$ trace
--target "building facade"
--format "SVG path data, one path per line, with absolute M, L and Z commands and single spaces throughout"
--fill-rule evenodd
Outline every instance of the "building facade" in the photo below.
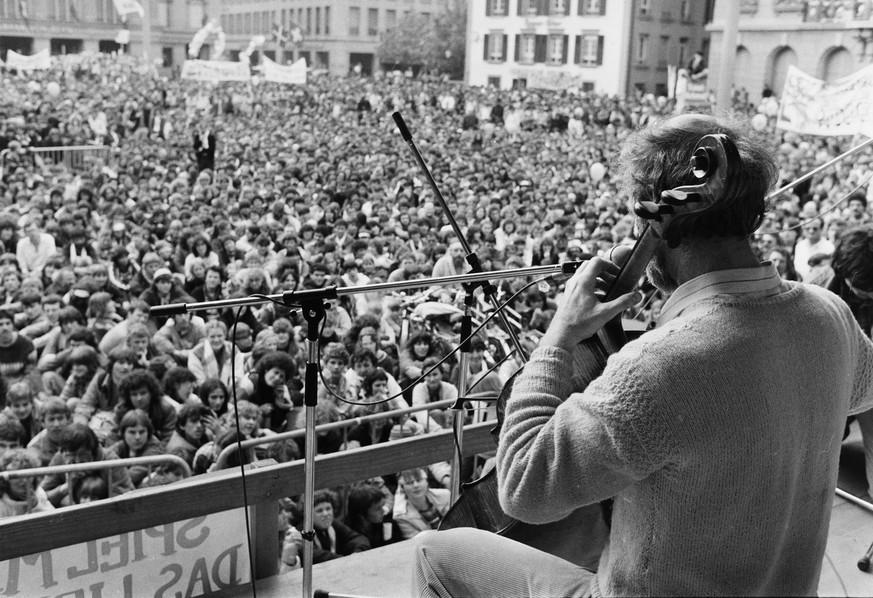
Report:
M 573 87 L 600 93 L 626 95 L 634 90 L 663 95 L 668 94 L 668 67 L 685 65 L 696 50 L 706 49 L 708 44 L 705 25 L 712 13 L 713 0 L 471 0 L 468 14 L 467 69 L 466 82 L 472 85 L 490 85 L 505 89 L 515 87 L 562 88 Z
M 117 13 L 112 0 L 0 0 L 0 59 L 4 59 L 8 49 L 30 56 L 48 47 L 52 55 L 86 52 L 112 52 L 121 49 L 117 36 L 121 28 L 129 29 L 129 42 L 123 50 L 142 56 L 148 50 L 148 56 L 165 67 L 176 67 L 184 60 L 188 43 L 210 13 L 216 0 L 140 0 L 146 13 L 143 19 L 135 14 L 129 15 L 126 25 Z
M 765 89 L 780 95 L 788 69 L 792 64 L 810 76 L 829 81 L 848 75 L 870 64 L 873 59 L 873 4 L 870 0 L 856 1 L 832 0 L 807 1 L 795 0 L 742 0 L 738 24 L 733 84 L 734 89 L 746 89 L 751 100 L 760 99 Z M 711 34 L 710 73 L 718 72 L 722 61 L 721 46 L 729 7 L 723 2 L 717 2 L 712 24 L 708 28 Z M 710 76 L 710 84 L 715 84 L 715 78 Z
M 421 14 L 429 18 L 445 8 L 445 0 L 221 0 L 219 21 L 227 38 L 228 49 L 232 53 L 246 47 L 253 36 L 262 34 L 268 39 L 260 50 L 270 58 L 282 63 L 289 63 L 300 58 L 306 58 L 308 66 L 338 75 L 345 75 L 353 71 L 368 75 L 382 68 L 376 55 L 383 34 L 397 24 L 399 20 L 410 14 Z M 302 39 L 298 44 L 289 43 L 281 44 L 272 33 L 278 24 L 286 38 L 292 28 L 299 27 Z

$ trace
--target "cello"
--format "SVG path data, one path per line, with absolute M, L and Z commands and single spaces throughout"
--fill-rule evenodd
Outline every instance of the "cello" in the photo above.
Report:
M 740 160 L 738 152 L 732 141 L 724 134 L 709 134 L 699 140 L 690 158 L 688 180 L 694 183 L 663 191 L 656 201 L 637 201 L 634 206 L 635 215 L 647 222 L 633 248 L 615 247 L 607 257 L 621 268 L 613 282 L 600 285 L 601 301 L 612 301 L 634 289 L 659 245 L 665 242 L 671 249 L 681 244 L 680 225 L 682 221 L 715 208 L 726 193 L 728 183 L 736 174 Z M 479 479 L 462 485 L 462 494 L 442 519 L 439 530 L 461 527 L 472 527 L 496 533 L 560 557 L 592 571 L 596 571 L 600 555 L 608 540 L 611 501 L 582 506 L 563 519 L 545 524 L 530 524 L 513 519 L 504 513 L 499 504 L 496 468 Z M 595 337 L 584 341 L 588 350 L 597 355 L 600 371 L 604 368 L 609 355 L 618 351 L 628 340 L 619 315 L 600 330 Z M 507 382 L 497 400 L 497 426 L 491 431 L 496 442 L 502 425 L 506 402 L 511 394 L 512 384 L 519 371 Z M 585 388 L 575 388 L 574 392 L 581 392 Z

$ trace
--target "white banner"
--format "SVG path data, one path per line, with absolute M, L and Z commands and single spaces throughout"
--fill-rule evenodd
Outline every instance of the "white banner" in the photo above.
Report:
M 307 67 L 305 58 L 300 58 L 291 65 L 287 66 L 280 65 L 264 55 L 262 58 L 263 74 L 264 80 L 278 83 L 304 85 L 307 79 Z
M 236 509 L 123 534 L 0 562 L 0 596 L 107 597 L 132 598 L 144 596 L 204 596 L 249 583 L 251 579 L 243 509 Z
M 27 70 L 43 70 L 51 68 L 49 50 L 45 49 L 31 56 L 26 56 L 18 53 L 10 49 L 7 53 L 6 67 L 10 69 Z
M 124 16 L 128 14 L 136 13 L 142 18 L 144 15 L 144 10 L 141 4 L 136 0 L 113 0 L 116 10 L 120 16 Z
M 791 65 L 787 73 L 776 123 L 777 128 L 798 133 L 826 136 L 868 134 L 873 130 L 873 66 L 869 66 L 851 75 L 835 81 L 824 81 L 814 78 Z
M 180 78 L 185 79 L 216 82 L 223 81 L 250 81 L 250 75 L 249 64 L 241 62 L 226 61 L 186 60 L 183 64 Z

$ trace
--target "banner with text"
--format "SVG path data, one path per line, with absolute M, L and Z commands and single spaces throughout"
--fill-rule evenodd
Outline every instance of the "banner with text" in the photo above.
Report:
M 813 78 L 792 65 L 787 73 L 776 123 L 777 128 L 798 133 L 826 136 L 868 134 L 873 130 L 873 65 L 848 76 L 834 81 L 825 81 Z
M 307 67 L 305 58 L 301 58 L 292 64 L 287 66 L 280 65 L 264 55 L 262 57 L 263 75 L 265 80 L 279 83 L 290 84 L 297 84 L 301 85 L 306 83 L 307 75 Z
M 7 53 L 6 67 L 10 69 L 27 70 L 44 70 L 51 68 L 49 50 L 45 49 L 31 56 L 22 55 L 10 49 Z
M 186 60 L 183 64 L 181 75 L 181 79 L 186 79 L 217 82 L 222 81 L 249 81 L 251 76 L 248 63 L 232 61 Z
M 251 576 L 243 509 L 236 509 L 101 539 L 0 562 L 0 596 L 35 596 L 56 598 L 80 596 L 92 598 L 101 597 L 138 598 L 142 597 L 169 598 L 176 596 L 194 597 L 207 595 L 250 582 Z

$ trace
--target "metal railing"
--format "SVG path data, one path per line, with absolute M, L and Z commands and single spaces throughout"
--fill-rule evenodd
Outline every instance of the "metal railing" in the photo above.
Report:
M 316 432 L 323 432 L 342 429 L 344 433 L 343 443 L 346 444 L 348 440 L 347 435 L 349 428 L 359 425 L 365 422 L 392 419 L 399 416 L 425 411 L 429 411 L 451 407 L 456 401 L 449 399 L 426 404 L 362 416 L 340 421 L 319 425 L 315 427 Z M 231 454 L 237 452 L 240 448 L 245 449 L 286 440 L 304 437 L 305 429 L 301 428 L 268 436 L 245 440 L 238 444 L 234 443 L 224 448 L 216 459 L 216 463 L 224 463 Z M 492 399 L 485 394 L 474 394 L 464 399 L 480 401 Z M 426 427 L 426 433 L 432 431 Z M 494 396 L 493 401 L 498 397 Z
M 74 171 L 83 170 L 88 167 L 88 162 L 96 160 L 105 165 L 109 164 L 111 156 L 111 149 L 107 146 L 100 146 L 85 145 L 81 146 L 39 147 L 28 147 L 27 149 L 33 156 L 36 164 L 43 163 L 62 164 L 66 169 Z

